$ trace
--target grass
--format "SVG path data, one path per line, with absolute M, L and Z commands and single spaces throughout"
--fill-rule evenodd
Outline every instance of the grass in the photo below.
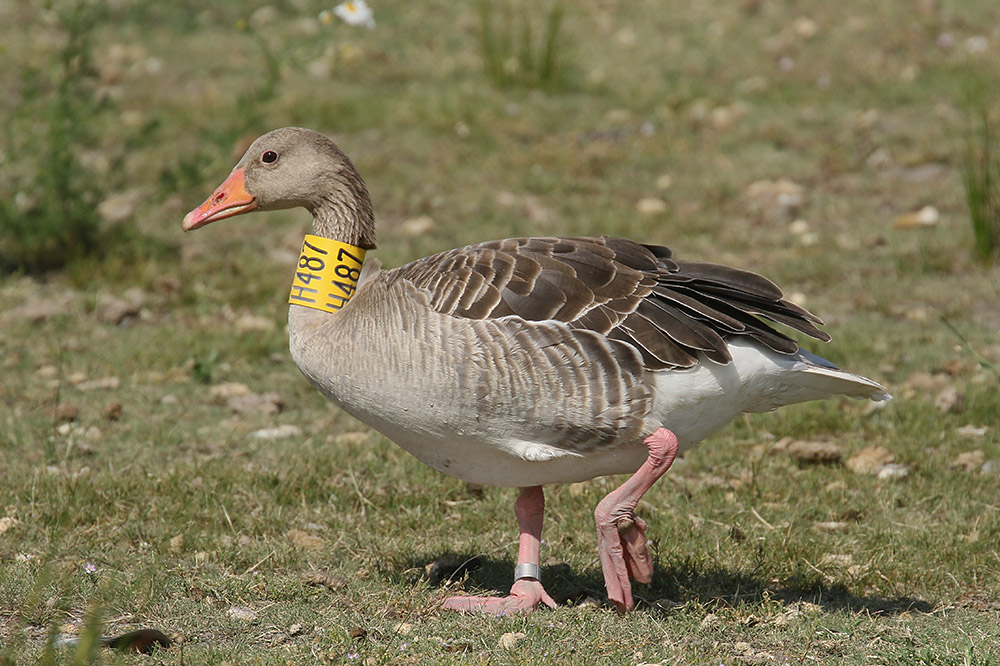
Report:
M 240 3 L 125 3 L 94 31 L 94 66 L 123 118 L 95 117 L 99 158 L 146 125 L 155 128 L 125 154 L 113 188 L 142 190 L 134 231 L 179 249 L 126 262 L 113 256 L 39 279 L 13 274 L 0 279 L 0 471 L 0 660 L 16 663 L 136 663 L 133 656 L 45 646 L 52 633 L 112 635 L 140 627 L 160 628 L 183 642 L 147 663 L 678 663 L 984 664 L 1000 662 L 999 473 L 952 466 L 960 455 L 980 450 L 983 462 L 997 461 L 998 268 L 970 260 L 973 238 L 962 190 L 962 155 L 947 148 L 963 127 L 963 89 L 969 77 L 1000 80 L 997 39 L 979 56 L 965 44 L 1000 23 L 995 3 L 977 0 L 915 14 L 910 3 L 806 3 L 566 4 L 561 27 L 578 81 L 564 90 L 499 89 L 482 72 L 476 7 L 452 3 L 378 3 L 374 32 L 312 26 L 315 15 L 277 2 L 278 15 L 262 24 Z M 464 243 L 507 235 L 616 233 L 671 246 L 682 257 L 718 261 L 761 271 L 826 319 L 835 342 L 814 351 L 887 384 L 897 400 L 874 413 L 851 401 L 811 404 L 739 420 L 695 449 L 650 492 L 640 510 L 649 522 L 658 566 L 651 586 L 636 586 L 641 607 L 626 618 L 579 600 L 604 600 L 592 524 L 592 507 L 620 478 L 549 489 L 543 569 L 559 610 L 497 619 L 433 613 L 432 605 L 454 587 L 493 592 L 507 587 L 516 547 L 511 490 L 487 488 L 481 497 L 428 468 L 325 402 L 290 364 L 283 330 L 290 265 L 309 221 L 303 212 L 251 216 L 180 237 L 180 219 L 224 178 L 245 141 L 274 126 L 312 126 L 335 136 L 369 181 L 380 225 L 378 257 L 390 266 Z M 834 439 L 850 455 L 870 445 L 887 446 L 913 473 L 898 482 L 857 475 L 842 466 L 801 466 L 774 446 L 781 437 Z M 0 9 L 8 31 L 0 80 L 8 89 L 30 64 L 58 58 L 62 35 L 28 2 Z M 786 217 L 756 214 L 744 195 L 752 182 L 784 178 L 803 185 L 804 201 Z M 281 397 L 280 413 L 235 414 L 213 390 L 229 381 Z M 465 579 L 433 584 L 424 574 L 427 563 L 475 557 L 482 564 Z M 941 222 L 926 229 L 892 229 L 893 218 L 927 205 L 938 207 Z M 105 303 L 138 288 L 142 305 L 119 321 Z M 301 435 L 259 440 L 250 433 L 280 425 L 297 426 Z M 962 397 L 948 412 L 933 406 L 939 391 L 951 387 Z M 666 209 L 650 217 L 636 211 L 641 198 L 661 198 Z M 406 219 L 431 216 L 431 230 L 411 236 Z M 512 652 L 499 646 L 505 633 L 525 633 Z M 806 221 L 813 239 L 788 230 L 795 216 Z M 17 100 L 2 98 L 0 118 L 13 118 Z M 937 46 L 944 32 L 956 46 Z
M 1000 150 L 997 145 L 997 140 L 987 108 L 983 105 L 977 114 L 976 127 L 968 130 L 965 160 L 962 166 L 963 181 L 973 232 L 975 254 L 983 262 L 988 264 L 1000 257 Z
M 561 2 L 556 2 L 548 9 L 543 32 L 536 45 L 533 24 L 536 20 L 533 15 L 538 8 L 534 3 L 514 5 L 501 3 L 499 21 L 495 15 L 494 3 L 480 1 L 479 6 L 480 21 L 479 34 L 484 71 L 501 89 L 517 84 L 550 89 L 557 83 L 562 59 L 560 55 L 563 45 L 559 37 L 564 11 Z

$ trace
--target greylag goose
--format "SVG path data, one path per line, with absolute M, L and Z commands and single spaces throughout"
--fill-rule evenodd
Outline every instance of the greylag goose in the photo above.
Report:
M 633 512 L 639 499 L 671 465 L 675 457 L 742 414 L 840 395 L 877 401 L 891 399 L 883 387 L 800 348 L 793 339 L 764 322 L 769 320 L 826 342 L 819 318 L 785 299 L 777 285 L 759 275 L 719 265 L 674 259 L 669 249 L 614 237 L 516 238 L 481 243 L 433 255 L 388 271 L 364 258 L 376 246 L 373 207 L 365 184 L 348 157 L 326 136 L 304 128 L 282 128 L 258 137 L 215 193 L 182 220 L 185 232 L 245 212 L 304 207 L 313 214 L 313 234 L 305 236 L 289 297 L 290 354 L 305 377 L 329 399 L 435 469 L 470 483 L 521 488 L 513 507 L 521 533 L 515 580 L 508 597 L 450 597 L 443 608 L 496 613 L 556 606 L 542 586 L 539 551 L 544 509 L 543 484 L 571 483 L 611 474 L 632 474 L 595 509 L 599 551 L 608 597 L 621 613 L 635 606 L 629 578 L 649 583 L 654 569 L 645 538 L 647 525 Z

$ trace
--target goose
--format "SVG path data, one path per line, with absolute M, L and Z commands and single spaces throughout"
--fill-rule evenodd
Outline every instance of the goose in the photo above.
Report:
M 521 537 L 510 595 L 499 597 L 454 596 L 440 602 L 443 609 L 501 614 L 557 605 L 541 584 L 540 545 L 544 512 L 543 485 L 578 482 L 604 475 L 632 475 L 595 507 L 598 550 L 608 598 L 621 614 L 635 606 L 630 579 L 649 584 L 654 573 L 643 520 L 634 512 L 639 499 L 682 453 L 742 414 L 836 396 L 879 401 L 892 399 L 883 386 L 806 351 L 769 321 L 825 342 L 831 340 L 818 317 L 789 301 L 772 281 L 754 273 L 721 265 L 676 259 L 668 248 L 615 237 L 530 237 L 488 241 L 436 254 L 387 271 L 364 255 L 376 247 L 373 205 L 364 182 L 349 158 L 325 134 L 294 127 L 273 130 L 256 139 L 213 195 L 183 218 L 184 232 L 249 212 L 303 207 L 313 214 L 312 234 L 306 235 L 293 277 L 288 318 L 290 353 L 304 377 L 331 401 L 436 470 L 473 484 L 520 488 L 513 506 Z

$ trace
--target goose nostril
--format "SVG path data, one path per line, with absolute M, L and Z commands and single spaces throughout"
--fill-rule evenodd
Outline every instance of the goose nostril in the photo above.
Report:
M 224 192 L 218 192 L 213 199 L 213 205 L 222 202 L 226 197 L 226 193 Z

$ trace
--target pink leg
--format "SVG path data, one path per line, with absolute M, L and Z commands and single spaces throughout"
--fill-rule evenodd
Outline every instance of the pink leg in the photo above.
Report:
M 640 582 L 649 583 L 652 578 L 653 567 L 645 539 L 646 523 L 634 513 L 636 505 L 645 492 L 670 468 L 678 453 L 678 444 L 675 434 L 661 427 L 643 440 L 649 450 L 649 456 L 637 472 L 618 488 L 606 496 L 598 505 L 595 511 L 599 550 L 608 596 L 620 613 L 632 609 L 634 605 L 629 576 Z
M 514 612 L 529 612 L 542 603 L 551 608 L 555 608 L 556 604 L 543 588 L 539 580 L 532 578 L 523 578 L 515 581 L 508 597 L 485 597 L 459 596 L 446 598 L 441 607 L 445 609 L 472 612 L 481 612 L 495 614 Z M 541 486 L 522 488 L 514 506 L 520 533 L 518 564 L 540 565 L 540 542 L 544 510 L 544 494 Z

